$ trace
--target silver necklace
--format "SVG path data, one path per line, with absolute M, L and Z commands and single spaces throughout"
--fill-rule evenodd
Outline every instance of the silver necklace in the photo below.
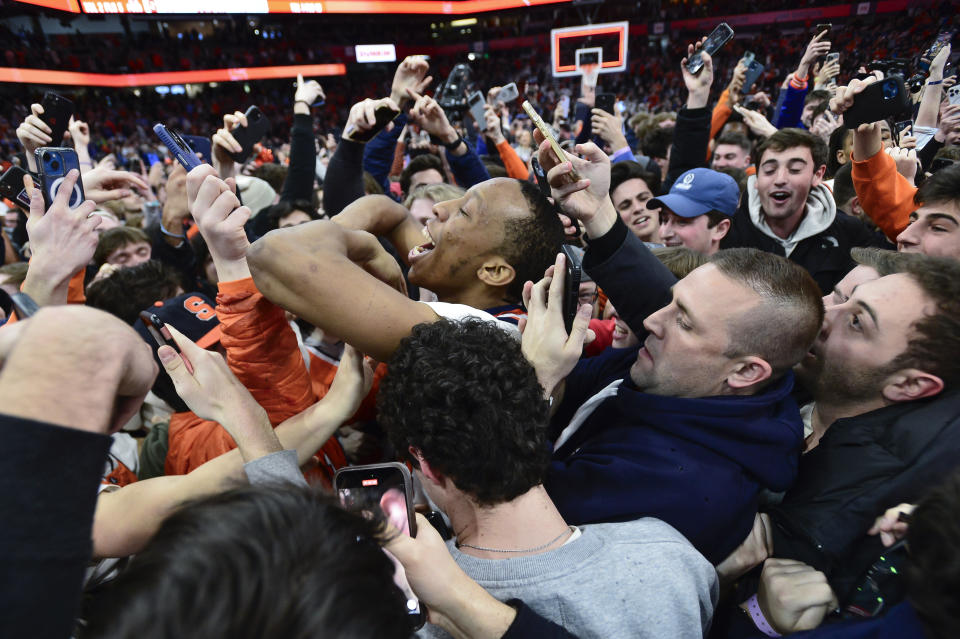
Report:
M 526 549 L 496 549 L 483 547 L 457 542 L 456 546 L 459 548 L 464 547 L 486 552 L 503 553 L 518 553 L 535 552 L 546 548 L 554 544 L 566 534 L 572 534 L 575 530 L 575 526 L 568 525 L 566 529 L 550 541 L 542 545 Z

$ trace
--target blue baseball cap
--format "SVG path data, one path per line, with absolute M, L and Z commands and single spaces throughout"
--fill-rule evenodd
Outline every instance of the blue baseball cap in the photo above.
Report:
M 724 173 L 704 168 L 696 168 L 683 173 L 673 184 L 668 194 L 647 201 L 647 208 L 663 207 L 682 217 L 692 218 L 714 211 L 733 217 L 738 207 L 740 194 L 738 185 L 732 177 Z

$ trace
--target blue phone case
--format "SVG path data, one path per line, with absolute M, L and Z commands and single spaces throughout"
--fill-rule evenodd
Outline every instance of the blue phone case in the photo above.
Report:
M 185 135 L 181 135 L 182 138 L 190 147 L 194 151 L 201 154 L 201 159 L 208 162 L 212 162 L 212 143 L 211 139 L 200 136 Z
M 40 147 L 35 150 L 35 157 L 46 208 L 50 206 L 55 198 L 64 179 L 68 172 L 73 169 L 80 171 L 79 161 L 76 152 L 73 148 L 59 147 Z M 80 206 L 85 199 L 82 180 L 78 179 L 75 184 L 69 202 L 69 208 L 74 209 Z
M 758 79 L 765 69 L 764 65 L 754 59 L 750 63 L 745 74 L 742 91 L 746 95 Z
M 168 130 L 163 124 L 158 123 L 154 125 L 153 130 L 174 156 L 188 172 L 194 168 L 198 167 L 203 163 L 180 135 L 173 131 Z

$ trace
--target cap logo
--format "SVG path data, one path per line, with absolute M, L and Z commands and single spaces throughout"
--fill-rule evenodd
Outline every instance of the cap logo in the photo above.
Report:
M 676 185 L 676 189 L 689 190 L 691 186 L 695 179 L 695 175 L 692 173 L 688 173 L 683 179 L 681 183 Z
M 208 321 L 216 316 L 216 311 L 199 296 L 192 296 L 183 301 L 183 305 L 185 309 L 196 316 L 199 320 Z

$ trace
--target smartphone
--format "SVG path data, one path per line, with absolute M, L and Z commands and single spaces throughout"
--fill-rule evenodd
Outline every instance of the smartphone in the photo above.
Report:
M 541 192 L 548 198 L 552 198 L 552 192 L 546 173 L 539 162 L 535 154 L 531 159 L 531 166 Z
M 902 132 L 907 128 L 912 125 L 912 120 L 902 120 L 895 123 L 895 139 L 898 140 Z
M 262 139 L 268 130 L 269 122 L 260 109 L 256 106 L 251 106 L 246 110 L 245 114 L 247 121 L 247 126 L 241 126 L 231 131 L 232 135 L 241 146 L 241 151 L 230 154 L 236 162 L 241 163 L 245 162 L 250 156 L 256 143 Z
M 741 60 L 745 66 L 749 66 L 749 65 L 755 58 L 755 54 L 750 51 L 746 51 L 743 56 Z
M 515 82 L 511 82 L 503 87 L 497 95 L 496 101 L 507 104 L 515 100 L 519 97 L 519 91 Z
M 192 365 L 183 353 L 163 321 L 155 314 L 148 311 L 143 311 L 138 314 L 146 329 L 157 343 L 158 347 L 166 345 L 172 347 L 181 357 L 188 372 L 192 374 L 194 373 Z
M 764 65 L 754 59 L 747 65 L 747 69 L 744 78 L 742 89 L 742 94 L 747 94 L 763 73 L 765 69 Z
M 205 162 L 212 162 L 212 143 L 211 139 L 203 136 L 185 135 L 180 136 L 185 140 L 191 149 Z
M 174 130 L 169 129 L 162 124 L 158 123 L 153 126 L 154 131 L 172 154 L 188 172 L 195 168 L 203 163 L 193 150 L 186 142 L 181 135 Z
M 30 203 L 30 197 L 25 188 L 23 182 L 23 178 L 26 174 L 25 170 L 18 166 L 11 166 L 0 178 L 0 195 L 24 206 L 29 209 Z
M 890 76 L 870 85 L 861 93 L 855 96 L 853 103 L 843 114 L 844 123 L 848 128 L 853 129 L 861 124 L 870 123 L 898 116 L 910 112 L 910 97 L 906 90 L 903 78 L 898 75 Z
M 834 62 L 838 62 L 840 54 L 837 52 L 829 52 L 825 57 L 825 62 L 828 63 Z
M 825 32 L 829 32 L 832 28 L 832 23 L 821 23 L 816 26 L 814 33 L 815 36 Z
M 400 111 L 396 110 L 391 107 L 386 105 L 382 105 L 375 110 L 375 125 L 367 131 L 359 131 L 355 126 L 351 124 L 344 130 L 343 135 L 356 142 L 367 142 L 375 136 L 390 122 L 399 115 Z
M 947 91 L 947 95 L 949 104 L 954 105 L 960 104 L 960 85 L 955 85 L 950 87 Z
M 19 320 L 24 320 L 34 315 L 40 309 L 37 304 L 27 293 L 16 293 L 9 296 L 11 301 L 11 305 Z
M 690 58 L 687 63 L 687 69 L 691 74 L 695 74 L 699 73 L 703 66 L 703 62 L 701 51 L 706 53 L 712 57 L 723 45 L 733 37 L 735 31 L 725 22 L 720 24 L 709 34 L 700 51 L 695 52 Z
M 566 162 L 566 156 L 557 141 L 551 130 L 536 111 L 529 101 L 524 101 L 521 106 L 528 116 L 544 137 L 550 144 L 559 162 Z M 579 181 L 579 177 L 574 170 L 569 176 L 573 182 Z
M 41 104 L 44 111 L 40 117 L 51 129 L 51 144 L 58 146 L 62 145 L 64 135 L 68 128 L 69 121 L 74 112 L 74 104 L 69 99 L 52 92 L 45 92 Z
M 566 271 L 564 283 L 563 304 L 562 310 L 565 327 L 568 335 L 572 329 L 572 325 L 577 313 L 579 302 L 579 289 L 582 273 L 581 262 L 570 245 L 563 244 L 561 248 L 565 256 Z
M 601 109 L 605 112 L 616 115 L 615 107 L 616 99 L 616 95 L 612 93 L 597 93 L 595 97 L 595 108 Z
M 408 468 L 397 462 L 340 468 L 334 476 L 334 489 L 343 507 L 364 517 L 388 522 L 403 533 L 415 537 L 417 532 L 413 504 L 413 482 Z M 407 595 L 407 610 L 413 629 L 419 629 L 426 622 L 426 611 L 403 578 L 403 583 L 397 583 Z
M 485 110 L 484 110 L 486 103 L 483 95 L 480 91 L 476 91 L 468 96 L 468 109 L 477 125 L 482 131 L 485 127 Z
M 63 147 L 41 147 L 35 150 L 36 163 L 38 168 L 40 184 L 46 207 L 50 206 L 55 198 L 64 179 L 69 171 L 73 169 L 81 170 L 75 149 Z M 78 179 L 75 184 L 68 205 L 71 210 L 80 206 L 85 199 L 82 180 Z

